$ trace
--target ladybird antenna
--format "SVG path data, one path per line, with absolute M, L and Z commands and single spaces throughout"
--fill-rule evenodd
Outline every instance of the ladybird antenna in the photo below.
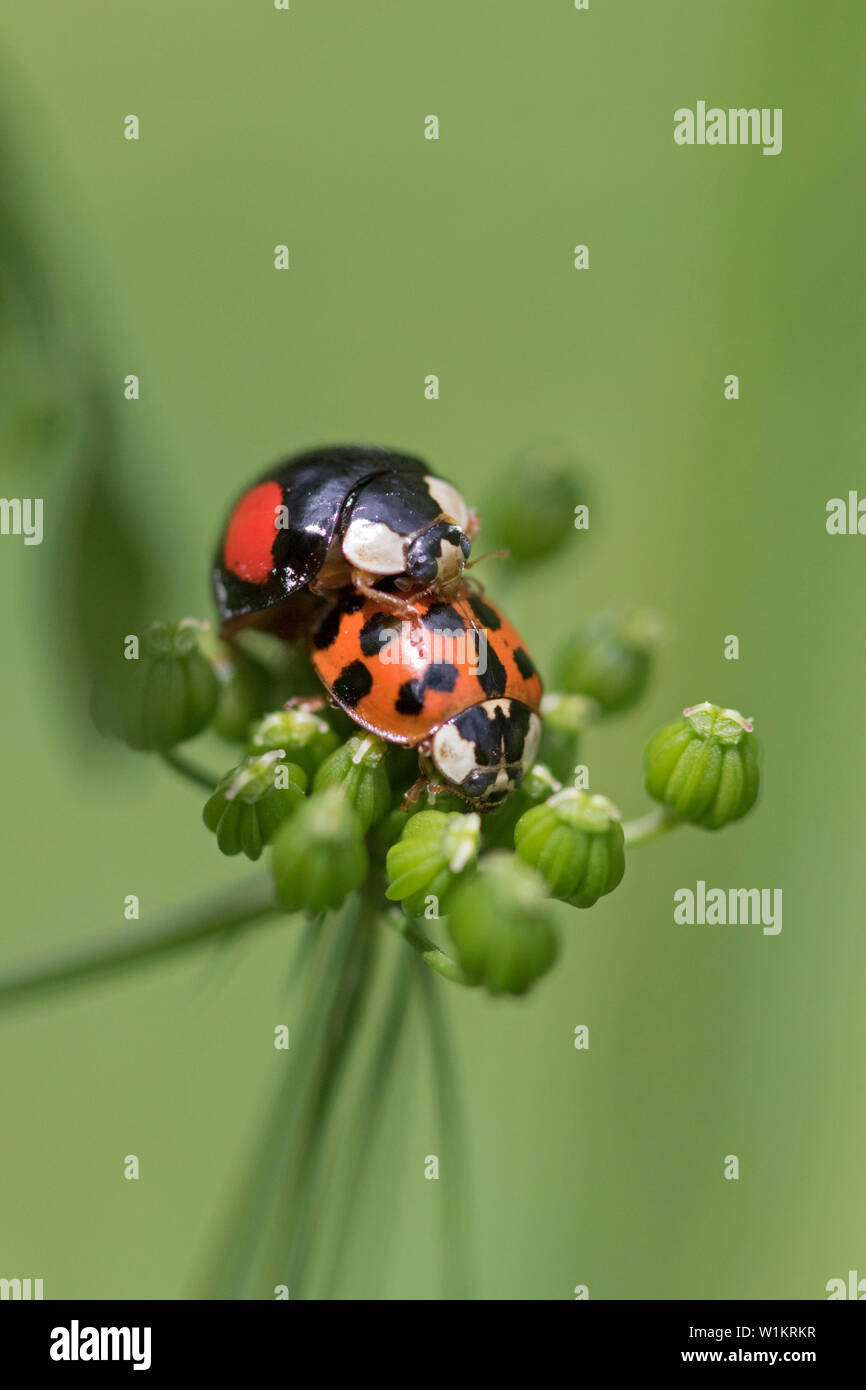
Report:
M 504 548 L 487 552 L 471 560 L 464 563 L 464 570 L 469 569 L 489 558 L 508 558 L 510 552 Z

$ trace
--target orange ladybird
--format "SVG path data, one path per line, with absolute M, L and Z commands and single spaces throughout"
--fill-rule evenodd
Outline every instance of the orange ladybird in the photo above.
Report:
M 465 586 L 449 599 L 427 596 L 413 600 L 414 616 L 402 617 L 377 600 L 346 589 L 323 614 L 310 636 L 310 660 L 333 700 L 358 724 L 388 742 L 418 748 L 422 775 L 439 781 L 483 811 L 500 805 L 519 784 L 536 757 L 541 731 L 539 708 L 543 685 L 519 634 L 500 609 Z

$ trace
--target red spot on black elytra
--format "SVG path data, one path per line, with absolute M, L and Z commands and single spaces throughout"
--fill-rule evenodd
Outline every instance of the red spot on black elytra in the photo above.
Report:
M 227 526 L 224 547 L 225 567 L 240 579 L 250 583 L 261 584 L 267 581 L 273 566 L 273 547 L 276 534 L 277 509 L 282 505 L 282 489 L 276 481 L 269 481 L 253 487 L 237 503 Z

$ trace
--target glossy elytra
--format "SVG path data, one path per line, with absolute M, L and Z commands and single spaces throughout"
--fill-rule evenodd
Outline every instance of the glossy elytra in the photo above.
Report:
M 394 611 L 408 612 L 406 594 L 446 594 L 458 584 L 479 522 L 453 485 L 434 474 L 420 459 L 382 448 L 352 445 L 321 448 L 302 453 L 275 467 L 244 492 L 233 507 L 223 531 L 214 561 L 213 585 L 224 636 L 244 626 L 264 627 L 287 635 L 308 624 L 323 597 L 350 583 L 361 595 L 375 595 Z
M 330 695 L 359 725 L 390 742 L 417 748 L 422 781 L 460 795 L 482 811 L 498 807 L 519 784 L 536 757 L 541 733 L 539 710 L 542 682 L 519 634 L 499 608 L 464 586 L 446 600 L 431 595 L 416 601 L 414 615 L 405 619 L 377 600 L 345 589 L 323 614 L 309 638 L 311 662 Z

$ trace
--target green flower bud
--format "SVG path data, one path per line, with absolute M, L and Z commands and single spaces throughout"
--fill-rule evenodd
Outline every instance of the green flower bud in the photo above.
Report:
M 137 658 L 120 657 L 111 676 L 97 685 L 91 705 L 94 720 L 101 732 L 116 736 L 136 750 L 166 751 L 200 733 L 210 721 L 216 707 L 219 690 L 216 674 L 199 647 L 199 631 L 207 625 L 192 619 L 184 619 L 176 623 L 155 622 L 145 629 L 139 641 Z
M 484 510 L 484 533 L 495 545 L 507 548 L 512 559 L 519 563 L 532 563 L 549 556 L 569 538 L 575 536 L 575 508 L 582 499 L 581 490 L 575 472 L 575 452 L 572 446 L 558 442 L 535 445 L 524 452 L 502 476 L 495 493 Z
M 752 722 L 737 711 L 705 703 L 683 710 L 683 717 L 660 729 L 647 744 L 644 757 L 647 792 L 682 820 L 710 829 L 716 829 L 745 815 L 755 803 L 759 787 L 758 752 Z
M 520 857 L 542 874 L 552 895 L 581 908 L 587 908 L 619 885 L 625 871 L 624 840 L 619 811 L 606 797 L 567 786 L 521 817 L 515 831 L 515 848 Z
M 216 834 L 219 848 L 226 856 L 243 852 L 250 860 L 257 860 L 281 824 L 293 813 L 304 798 L 307 780 L 302 768 L 283 759 L 281 752 L 273 751 L 260 756 L 248 758 L 223 778 L 203 809 L 204 824 Z
M 482 984 L 493 994 L 506 993 L 521 994 L 551 966 L 557 951 L 557 941 L 553 920 L 553 912 L 541 877 L 512 854 L 498 851 L 484 857 L 477 874 L 456 888 L 449 904 L 447 924 L 461 967 L 473 983 Z
M 371 734 L 360 734 L 354 736 L 328 756 L 316 772 L 313 785 L 316 792 L 335 786 L 341 787 L 359 819 L 365 832 L 391 808 L 391 791 L 384 761 L 386 746 L 383 741 Z
M 368 848 L 379 857 L 384 859 L 390 849 L 400 838 L 410 819 L 416 814 L 420 813 L 421 808 L 418 804 L 414 809 L 404 810 L 400 807 L 393 808 L 370 830 L 367 841 Z
M 216 669 L 220 684 L 218 703 L 212 726 L 215 733 L 228 742 L 243 743 L 247 738 L 251 723 L 275 704 L 275 684 L 272 672 L 256 658 L 243 654 L 236 660 L 217 660 Z
M 583 731 L 600 713 L 599 707 L 595 701 L 583 695 L 551 693 L 542 696 L 541 711 L 543 721 L 542 740 L 539 752 L 539 761 L 548 767 L 559 780 L 565 783 L 572 783 L 579 758 L 580 737 Z
M 294 707 L 267 714 L 252 731 L 249 746 L 250 754 L 282 749 L 286 758 L 302 766 L 309 778 L 313 777 L 321 763 L 337 747 L 338 738 L 326 720 L 317 714 L 299 707 Z
M 411 816 L 405 826 L 400 839 L 387 853 L 386 872 L 390 883 L 385 896 L 392 901 L 401 901 L 408 916 L 424 916 L 428 897 L 436 897 L 438 905 L 437 915 L 447 912 L 446 902 L 456 883 L 472 871 L 477 860 L 480 839 L 481 819 L 477 813 L 446 814 L 428 809 Z
M 272 861 L 278 905 L 286 912 L 306 911 L 313 914 L 340 906 L 348 895 L 362 884 L 369 869 L 361 822 L 341 788 L 333 786 L 314 794 L 302 803 L 293 817 L 278 830 L 273 843 Z
M 645 690 L 650 674 L 653 654 L 661 638 L 661 623 L 657 616 L 649 611 L 601 612 L 589 618 L 561 649 L 556 667 L 556 684 L 567 692 L 585 695 L 596 701 L 603 714 L 623 711 L 635 704 Z

